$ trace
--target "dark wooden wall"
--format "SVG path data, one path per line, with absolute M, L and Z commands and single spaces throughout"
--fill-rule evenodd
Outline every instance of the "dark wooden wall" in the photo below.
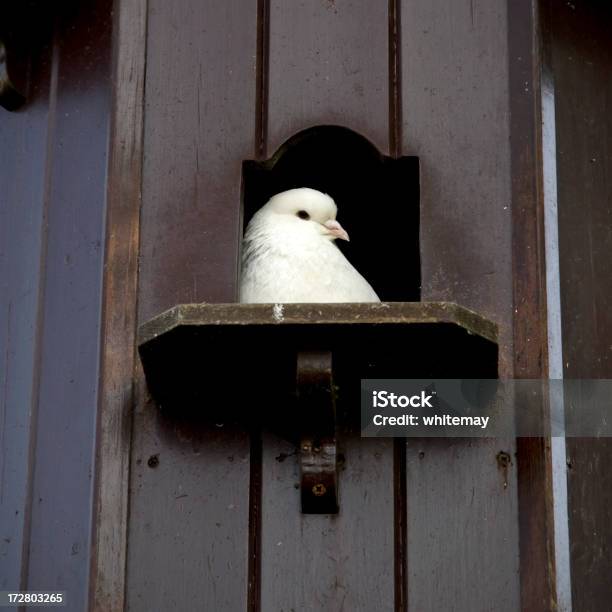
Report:
M 422 163 L 422 254 L 424 299 L 449 299 L 477 309 L 501 324 L 505 375 L 512 371 L 512 215 L 508 17 L 506 2 L 383 2 L 347 1 L 227 3 L 223 6 L 192 1 L 172 5 L 149 0 L 148 9 L 138 310 L 140 323 L 178 302 L 235 300 L 236 259 L 240 228 L 240 164 L 243 159 L 268 157 L 297 131 L 318 124 L 341 124 L 367 136 L 383 153 L 419 155 Z M 199 600 L 212 609 L 403 609 L 517 609 L 520 600 L 516 473 L 512 465 L 507 486 L 495 458 L 500 449 L 514 454 L 514 441 L 410 442 L 403 448 L 388 441 L 362 440 L 346 431 L 340 438 L 345 461 L 339 517 L 300 516 L 296 464 L 292 447 L 268 434 L 260 436 L 223 427 L 187 427 L 165 422 L 142 393 L 137 404 L 133 431 L 126 598 L 129 608 L 182 607 Z M 532 49 L 523 48 L 528 62 Z
M 294 448 L 267 432 L 241 430 L 230 423 L 183 423 L 164 419 L 148 397 L 134 348 L 136 326 L 178 302 L 235 301 L 241 228 L 241 162 L 266 158 L 300 129 L 323 124 L 345 125 L 368 138 L 386 155 L 417 155 L 421 162 L 421 217 L 422 299 L 456 301 L 494 319 L 501 329 L 501 376 L 546 376 L 546 308 L 543 270 L 538 11 L 533 0 L 393 0 L 199 1 L 121 0 L 94 0 L 69 4 L 50 21 L 47 45 L 34 59 L 32 100 L 21 113 L 0 115 L 0 233 L 0 385 L 2 395 L 0 588 L 59 588 L 70 591 L 74 609 L 281 610 L 541 610 L 554 608 L 554 562 L 551 549 L 550 452 L 543 440 L 362 440 L 355 431 L 342 431 L 341 513 L 335 517 L 300 515 Z M 559 167 L 562 274 L 569 298 L 563 303 L 568 375 L 606 375 L 607 285 L 596 282 L 609 240 L 609 192 L 599 157 L 609 139 L 603 124 L 610 102 L 598 85 L 609 65 L 603 3 L 588 8 L 567 6 L 594 35 L 588 44 L 558 11 L 553 58 L 558 88 Z M 588 529 L 605 529 L 608 510 L 594 503 L 607 447 L 569 446 L 573 585 L 576 609 L 587 609 L 592 596 L 603 602 L 607 551 Z M 588 310 L 573 286 L 586 277 L 596 309 L 581 338 L 572 336 Z M 499 450 L 514 457 L 507 471 L 497 464 Z M 590 259 L 589 240 L 602 248 L 600 259 Z M 569 249 L 577 230 L 583 252 Z M 577 185 L 592 185 L 585 199 Z M 577 82 L 592 93 L 582 99 Z
M 292 447 L 270 436 L 264 436 L 261 471 L 261 609 L 374 609 L 392 609 L 394 594 L 394 557 L 393 444 L 390 440 L 361 442 L 355 433 L 347 431 L 341 434 L 339 445 L 345 459 L 345 469 L 342 474 L 340 515 L 334 518 L 300 515 L 298 491 L 293 486 L 298 480 L 297 467 Z M 355 130 L 367 137 L 385 153 L 390 151 L 388 40 L 388 8 L 385 3 L 370 3 L 358 0 L 344 3 L 287 3 L 280 0 L 269 2 L 269 29 L 265 32 L 269 49 L 267 106 L 262 110 L 266 113 L 265 149 L 268 156 L 296 131 L 318 124 L 339 124 Z M 355 554 L 355 550 L 368 550 L 367 554 Z M 285 454 L 291 454 L 286 460 L 279 461 Z
M 107 145 L 110 98 L 110 2 L 101 0 L 87 3 L 68 2 L 47 14 L 44 7 L 27 18 L 41 20 L 38 44 L 43 46 L 33 54 L 30 76 L 30 101 L 25 109 L 14 114 L 2 110 L 0 121 L 0 389 L 0 589 L 67 590 L 70 609 L 79 610 L 87 607 L 96 424 L 101 313 L 100 308 L 105 233 Z
M 564 371 L 566 378 L 612 378 L 612 278 L 609 267 L 612 256 L 612 160 L 610 156 L 612 149 L 612 9 L 605 1 L 571 3 L 551 2 L 550 21 L 557 129 L 558 192 Z M 568 439 L 567 444 L 573 610 L 603 611 L 609 609 L 612 598 L 612 491 L 609 466 L 612 459 L 612 446 L 609 439 Z
M 500 325 L 502 371 L 510 374 L 512 349 L 512 215 L 508 33 L 507 2 L 425 2 L 405 1 L 401 3 L 403 150 L 421 158 L 421 237 L 423 300 L 439 299 L 457 301 L 486 314 Z M 512 440 L 411 441 L 407 443 L 408 610 L 483 609 L 515 610 L 519 607 L 517 498 L 515 467 L 511 468 L 509 485 L 506 489 L 495 459 L 500 449 L 514 455 L 515 448 Z M 442 576 L 453 577 L 445 584 L 439 582 Z

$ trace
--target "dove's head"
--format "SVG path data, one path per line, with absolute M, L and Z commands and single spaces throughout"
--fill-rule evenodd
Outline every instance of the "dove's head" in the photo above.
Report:
M 275 195 L 257 212 L 259 216 L 283 225 L 290 231 L 300 231 L 315 232 L 321 236 L 333 240 L 338 238 L 349 241 L 349 235 L 336 220 L 337 207 L 333 199 L 326 194 L 310 188 L 296 188 Z

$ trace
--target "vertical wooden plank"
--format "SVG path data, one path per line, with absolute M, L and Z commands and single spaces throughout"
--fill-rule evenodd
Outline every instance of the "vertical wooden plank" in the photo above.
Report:
M 26 509 L 28 497 L 31 434 L 35 415 L 34 383 L 37 361 L 36 357 L 39 308 L 39 292 L 41 285 L 41 252 L 44 248 L 44 202 L 49 102 L 49 73 L 42 63 L 50 61 L 48 48 L 34 61 L 31 82 L 32 96 L 26 109 L 19 113 L 13 113 L 0 109 L 0 235 L 0 590 L 18 589 L 22 584 L 27 542 Z
M 516 508 L 516 489 L 512 486 L 513 466 L 506 472 L 498 467 L 496 455 L 499 451 L 508 449 L 501 440 L 485 445 L 480 439 L 409 440 L 407 448 L 409 540 L 408 559 L 409 610 L 495 610 L 514 611 L 519 610 L 517 572 L 507 572 L 507 548 L 516 549 L 516 540 L 508 541 L 517 527 L 504 525 L 501 521 L 506 520 L 504 507 Z M 458 533 L 449 537 L 449 529 Z
M 197 607 L 206 610 L 241 610 L 247 606 L 247 570 L 249 447 L 243 431 L 230 429 L 225 423 L 217 427 L 189 422 L 182 425 L 148 417 L 157 413 L 157 407 L 151 402 L 141 402 L 134 420 L 134 444 L 132 454 L 127 586 L 126 601 L 128 610 L 179 610 Z
M 514 378 L 547 378 L 549 374 L 548 355 L 545 254 L 541 87 L 541 51 L 540 26 L 537 3 L 530 0 L 520 0 L 508 6 L 508 36 L 510 55 L 510 91 L 512 143 L 513 204 L 514 332 Z M 518 438 L 517 443 L 517 467 L 519 506 L 521 605 L 523 609 L 553 610 L 557 608 L 554 542 L 554 519 L 551 440 L 543 438 Z M 542 417 L 546 419 L 547 406 L 542 406 Z
M 90 608 L 102 612 L 118 612 L 124 609 L 130 442 L 130 433 L 134 398 L 133 381 L 135 369 L 135 340 L 141 180 L 144 74 L 146 39 L 146 0 L 126 0 L 115 6 L 113 29 L 113 86 L 110 130 L 105 258 L 102 316 L 102 346 L 96 463 L 95 500 L 92 530 L 93 534 L 90 597 Z
M 612 315 L 607 302 L 612 294 L 612 278 L 608 271 L 609 256 L 612 252 L 612 187 L 608 178 L 612 163 L 609 154 L 612 137 L 612 128 L 609 124 L 612 87 L 609 77 L 612 60 L 610 33 L 612 26 L 612 9 L 603 3 L 594 3 L 593 6 L 562 6 L 558 12 L 551 10 L 553 34 L 553 66 L 557 107 L 558 175 L 561 273 L 562 277 L 564 347 L 566 375 L 570 378 L 610 377 L 612 370 L 612 354 L 609 331 L 612 327 Z
M 338 440 L 346 463 L 340 477 L 340 513 L 336 516 L 301 515 L 300 510 L 296 459 L 291 446 L 271 436 L 264 438 L 262 478 L 261 610 L 394 610 L 394 499 L 393 442 L 389 440 L 361 440 L 356 432 L 344 431 Z M 333 124 L 345 126 L 369 138 L 383 153 L 389 153 L 389 16 L 387 3 L 356 0 L 329 2 L 325 0 L 288 2 L 271 0 L 270 7 L 269 86 L 268 125 L 266 155 L 270 155 L 289 137 L 308 126 Z
M 609 179 L 612 168 L 612 129 L 610 125 L 612 110 L 612 86 L 609 79 L 612 66 L 612 9 L 606 2 L 558 4 L 550 13 L 549 26 L 552 30 L 552 65 L 555 81 L 558 154 L 557 158 L 560 255 L 564 368 L 566 378 L 612 378 L 612 316 L 609 305 L 612 298 L 612 278 L 609 272 L 609 264 L 612 253 L 612 187 Z M 608 439 L 567 439 L 569 515 L 573 610 L 606 610 L 612 597 L 612 552 L 608 544 L 612 539 L 612 492 L 609 467 L 612 457 L 612 441 Z
M 148 10 L 144 129 L 144 145 L 138 301 L 140 323 L 178 303 L 204 301 L 231 301 L 235 299 L 240 232 L 241 161 L 255 155 L 256 100 L 257 6 L 239 1 L 219 2 L 192 0 L 176 3 L 148 0 Z M 127 573 L 127 607 L 132 610 L 189 609 L 196 605 L 208 610 L 239 610 L 247 606 L 249 488 L 249 437 L 246 431 L 230 431 L 229 425 L 184 424 L 164 420 L 157 407 L 147 401 L 141 378 L 133 428 Z
M 146 320 L 177 303 L 208 301 L 226 302 L 236 300 L 237 262 L 240 237 L 241 160 L 253 158 L 254 146 L 255 110 L 256 5 L 246 7 L 242 2 L 196 2 L 168 3 L 157 0 L 149 3 L 143 183 L 140 303 L 140 320 Z
M 507 3 L 502 1 L 464 0 L 450 3 L 439 0 L 401 0 L 403 153 L 421 157 L 421 230 L 422 298 L 456 301 L 481 312 L 500 324 L 500 370 L 505 377 L 512 373 L 512 311 L 511 183 L 508 89 Z M 519 607 L 517 509 L 515 469 L 510 468 L 506 489 L 495 458 L 499 450 L 514 454 L 514 440 L 407 441 L 408 609 L 481 609 L 514 610 Z M 440 575 L 451 576 L 441 584 Z M 440 572 L 440 562 L 448 573 Z
M 92 479 L 98 380 L 100 307 L 106 191 L 107 145 L 110 79 L 110 1 L 100 0 L 94 3 L 65 5 L 60 11 L 54 45 L 55 97 L 51 122 L 54 132 L 48 148 L 47 231 L 44 259 L 45 285 L 41 303 L 40 372 L 37 388 L 38 415 L 33 460 L 28 566 L 26 588 L 68 591 L 72 608 L 87 608 L 88 574 L 91 537 Z
M 389 152 L 388 133 L 388 14 L 386 2 L 367 2 L 363 0 L 348 0 L 341 2 L 299 0 L 289 3 L 278 0 L 272 0 L 270 11 L 270 74 L 269 79 L 268 154 L 272 153 L 286 140 L 298 131 L 310 126 L 334 124 L 350 128 L 368 138 L 384 153 Z
M 450 4 L 442 1 L 402 0 L 403 154 L 419 155 L 421 162 L 421 207 L 422 299 L 457 300 L 491 318 L 500 325 L 501 343 L 508 344 L 512 295 L 511 270 L 511 214 L 508 85 L 508 62 L 506 4 L 502 1 L 461 0 Z
M 300 610 L 305 612 L 327 610 L 394 610 L 393 531 L 393 461 L 392 444 L 387 440 L 359 438 L 358 433 L 344 432 L 339 439 L 339 451 L 346 459 L 340 474 L 340 513 L 336 515 L 302 515 L 300 508 L 299 470 L 294 446 L 270 436 L 264 437 L 263 456 L 263 480 L 262 587 L 261 610 Z
M 504 439 L 466 439 L 449 441 L 427 440 L 418 441 L 408 440 L 407 448 L 408 609 L 423 610 L 450 609 L 489 609 L 513 611 L 519 608 L 517 510 L 515 466 L 511 465 L 507 473 L 496 462 L 500 450 L 514 457 L 514 441 Z

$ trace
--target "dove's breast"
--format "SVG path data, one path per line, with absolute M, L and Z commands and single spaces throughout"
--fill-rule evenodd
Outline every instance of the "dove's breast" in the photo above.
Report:
M 251 237 L 247 235 L 243 245 L 243 259 L 241 279 L 240 301 L 244 303 L 339 302 L 379 302 L 379 298 L 369 284 L 350 263 L 333 243 L 325 238 L 306 240 L 288 236 L 277 237 L 273 239 L 269 237 Z

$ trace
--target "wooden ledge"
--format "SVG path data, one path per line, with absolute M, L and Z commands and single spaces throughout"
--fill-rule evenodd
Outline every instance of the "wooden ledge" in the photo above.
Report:
M 229 326 L 274 325 L 370 325 L 444 323 L 453 324 L 493 342 L 497 342 L 498 332 L 496 324 L 475 312 L 457 304 L 448 302 L 385 302 L 381 303 L 348 303 L 326 304 L 297 303 L 285 304 L 183 304 L 170 309 L 142 325 L 139 331 L 139 346 L 144 344 L 178 327 Z

